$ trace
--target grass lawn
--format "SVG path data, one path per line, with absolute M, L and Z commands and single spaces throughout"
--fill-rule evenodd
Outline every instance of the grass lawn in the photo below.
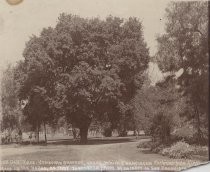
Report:
M 44 167 L 61 166 L 70 166 L 81 165 L 89 162 L 99 164 L 99 162 L 125 162 L 137 162 L 141 163 L 143 167 L 150 166 L 156 166 L 157 169 L 162 167 L 164 162 L 169 162 L 164 164 L 164 165 L 172 168 L 177 166 L 176 162 L 186 162 L 186 164 L 181 167 L 185 168 L 188 166 L 192 166 L 191 161 L 187 160 L 180 160 L 170 159 L 166 157 L 146 151 L 143 151 L 137 148 L 138 142 L 144 139 L 139 140 L 134 137 L 122 138 L 114 137 L 109 138 L 90 138 L 87 145 L 81 145 L 77 144 L 70 139 L 66 139 L 51 141 L 46 145 L 1 145 L 1 152 L 2 166 L 6 168 L 8 167 L 14 168 L 29 169 L 34 166 Z

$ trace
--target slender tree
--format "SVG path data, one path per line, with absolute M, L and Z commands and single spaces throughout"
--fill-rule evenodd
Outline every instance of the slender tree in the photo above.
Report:
M 194 108 L 193 113 L 189 112 L 188 114 L 191 113 L 191 118 L 195 121 L 195 125 L 197 129 L 197 138 L 198 142 L 203 143 L 204 139 L 203 131 L 207 129 L 208 101 L 208 89 L 209 91 L 208 81 L 208 21 L 207 2 L 171 2 L 166 10 L 166 34 L 162 35 L 158 38 L 158 52 L 156 56 L 156 59 L 160 67 L 163 72 L 168 72 L 172 74 L 179 70 L 184 70 L 181 76 L 177 78 L 177 82 L 183 95 L 187 97 L 188 107 Z

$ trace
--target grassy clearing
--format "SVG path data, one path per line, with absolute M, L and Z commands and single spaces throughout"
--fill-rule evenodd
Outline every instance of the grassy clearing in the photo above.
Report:
M 87 145 L 71 144 L 74 143 L 70 140 L 65 140 L 55 141 L 50 143 L 46 146 L 38 145 L 7 145 L 1 146 L 2 155 L 1 159 L 5 162 L 6 160 L 13 162 L 8 164 L 4 164 L 4 166 L 14 167 L 16 168 L 20 167 L 21 168 L 23 164 L 19 164 L 14 161 L 26 161 L 29 163 L 25 166 L 31 166 L 38 165 L 43 167 L 56 166 L 63 165 L 63 162 L 81 161 L 85 162 L 102 161 L 100 162 L 110 161 L 119 162 L 123 161 L 132 162 L 149 162 L 154 165 L 158 161 L 167 161 L 171 162 L 182 161 L 184 160 L 171 159 L 148 151 L 143 151 L 137 148 L 140 141 L 134 137 L 124 138 L 119 138 L 105 138 L 103 139 L 99 138 L 89 139 L 89 143 Z M 57 161 L 62 163 L 60 164 L 55 162 Z M 36 164 L 30 164 L 30 162 L 31 162 Z M 162 165 L 158 164 L 160 166 Z

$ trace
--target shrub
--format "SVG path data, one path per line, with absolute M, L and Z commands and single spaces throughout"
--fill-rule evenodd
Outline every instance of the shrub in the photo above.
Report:
M 152 152 L 157 153 L 161 152 L 165 147 L 165 145 L 161 144 L 156 144 L 158 143 L 154 144 L 153 145 L 151 149 Z
M 119 135 L 119 137 L 123 137 L 127 136 L 127 131 L 123 130 L 124 131 L 118 131 Z
M 105 122 L 101 125 L 103 126 L 99 126 L 102 128 L 102 132 L 103 136 L 107 137 L 111 137 L 112 136 L 112 132 L 111 123 L 109 122 Z
M 162 151 L 163 148 L 165 148 L 165 145 L 164 145 L 159 142 L 147 141 L 143 141 L 145 142 L 140 142 L 138 146 L 136 147 L 139 148 L 150 149 L 151 151 L 155 153 L 160 153 L 158 152 Z
M 176 128 L 172 134 L 173 141 L 178 140 L 176 141 L 181 140 L 183 140 L 190 144 L 198 144 L 207 145 L 208 143 L 208 136 L 207 136 L 208 134 L 205 129 L 202 129 L 202 140 L 203 138 L 202 142 L 200 137 L 199 139 L 199 136 L 195 127 L 190 123 L 186 123 L 185 125 L 179 128 Z
M 15 142 L 18 142 L 18 134 L 16 130 L 10 131 L 6 129 L 7 130 L 3 130 L 5 131 L 1 132 L 0 138 L 2 138 L 0 140 L 1 144 L 7 144 Z
M 177 129 L 172 133 L 172 137 L 174 141 L 177 140 L 177 141 L 179 140 L 183 140 L 187 142 L 188 143 L 195 143 L 194 138 L 195 130 L 192 125 L 188 124 L 186 124 L 186 125 L 179 128 L 175 128 Z
M 196 155 L 207 156 L 208 156 L 208 147 L 206 146 L 194 146 L 194 152 Z
M 152 145 L 152 141 L 142 141 L 144 142 L 140 142 L 138 146 L 137 147 L 137 148 L 150 149 L 151 149 Z
M 194 149 L 193 146 L 191 146 L 187 143 L 183 141 L 180 141 L 174 144 L 170 147 L 163 149 L 161 152 L 162 155 L 169 156 L 171 158 L 190 158 L 193 153 L 194 153 Z
M 150 132 L 153 138 L 157 140 L 158 139 L 161 143 L 166 144 L 170 142 L 171 131 L 172 127 L 172 118 L 171 118 L 168 116 L 162 113 L 159 113 L 155 115 L 152 120 L 152 124 L 150 130 Z
M 195 132 L 195 128 L 194 130 L 193 126 L 186 125 L 180 128 L 177 128 L 175 134 L 176 135 L 180 138 L 185 138 L 189 139 L 192 138 Z
M 109 128 L 105 128 L 103 134 L 105 137 L 111 137 L 112 135 L 112 130 Z

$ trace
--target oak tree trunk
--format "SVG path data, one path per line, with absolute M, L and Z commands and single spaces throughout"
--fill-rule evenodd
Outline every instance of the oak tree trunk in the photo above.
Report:
M 45 143 L 47 143 L 47 138 L 46 129 L 46 125 L 44 121 L 44 131 L 45 139 Z
M 197 141 L 199 144 L 203 144 L 204 140 L 203 135 L 201 128 L 200 119 L 200 115 L 197 107 L 196 104 L 194 108 L 195 108 L 196 121 L 197 125 Z
M 80 129 L 80 143 L 85 144 L 87 143 L 88 129 L 88 127 L 83 127 L 81 128 Z
M 37 125 L 36 138 L 38 144 L 39 142 L 39 125 Z

